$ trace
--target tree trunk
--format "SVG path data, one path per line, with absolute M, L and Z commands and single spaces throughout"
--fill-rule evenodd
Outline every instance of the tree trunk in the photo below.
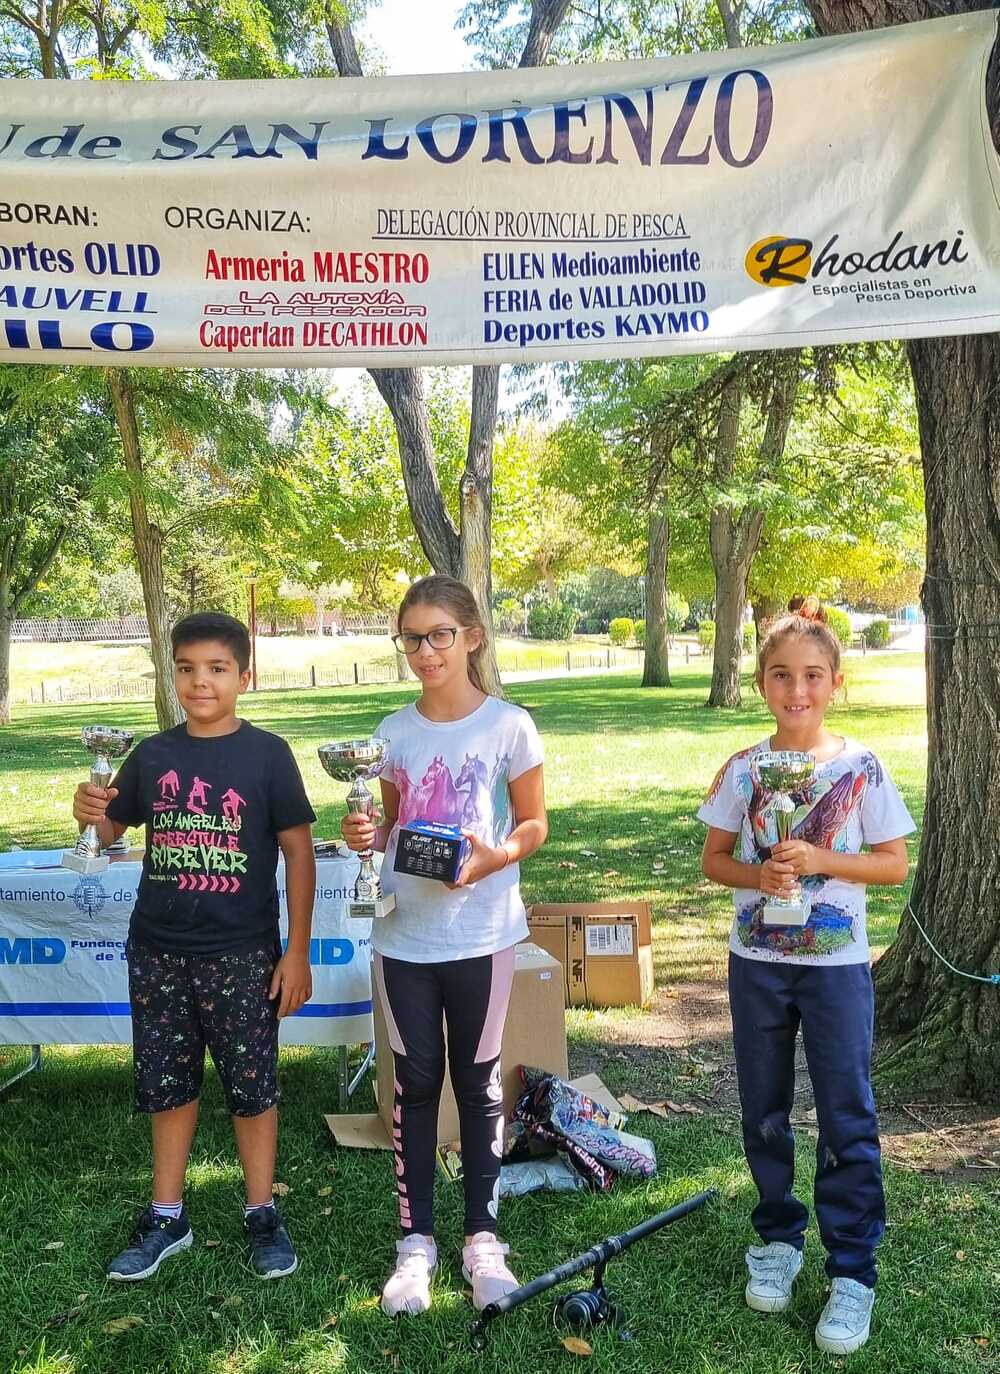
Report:
M 11 725 L 11 632 L 25 598 L 31 594 L 51 567 L 66 537 L 66 525 L 55 528 L 47 548 L 40 550 L 18 586 L 14 588 L 14 569 L 20 541 L 18 536 L 5 548 L 3 562 L 0 562 L 0 725 Z
M 481 660 L 487 691 L 502 697 L 503 691 L 496 659 L 492 612 L 492 505 L 493 445 L 497 416 L 499 369 L 495 367 L 474 367 L 467 464 L 460 482 L 460 532 L 448 512 L 440 488 L 420 371 L 413 369 L 373 369 L 369 371 L 393 418 L 399 444 L 403 476 L 411 517 L 422 547 L 434 570 L 464 580 L 474 593 L 487 630 L 486 649 Z
M 1000 968 L 1000 629 L 1000 406 L 989 400 L 1000 376 L 1000 334 L 913 343 L 909 346 L 920 426 L 928 530 L 927 569 L 922 598 L 927 621 L 928 775 L 922 834 L 911 906 L 933 942 L 959 968 L 984 975 Z M 904 916 L 896 940 L 875 968 L 882 1028 L 904 1037 L 880 1063 L 880 1071 L 900 1087 L 933 1085 L 995 1101 L 1000 1095 L 1000 1001 L 995 987 L 955 977 L 932 953 L 912 920 Z
M 10 695 L 10 647 L 12 627 L 12 620 L 4 608 L 7 599 L 3 588 L 0 584 L 0 726 L 9 725 L 12 719 Z
M 707 705 L 711 707 L 737 707 L 741 704 L 742 622 L 750 564 L 759 538 L 763 520 L 762 512 L 747 507 L 737 518 L 729 505 L 718 503 L 710 514 L 709 540 L 715 579 L 715 631 L 712 684 Z M 731 478 L 735 467 L 743 398 L 743 379 L 737 372 L 725 382 L 721 393 L 715 464 L 716 479 L 721 487 Z
M 120 369 L 107 369 L 106 376 L 122 445 L 124 463 L 129 480 L 129 497 L 136 557 L 142 584 L 155 676 L 155 703 L 157 718 L 161 730 L 169 729 L 184 719 L 175 691 L 170 635 L 170 613 L 165 593 L 162 559 L 162 532 L 156 524 L 150 522 L 143 489 L 142 458 L 133 396 L 127 373 Z
M 0 551 L 0 725 L 10 724 L 12 718 L 10 696 L 10 640 L 13 624 L 25 600 L 37 587 L 53 565 L 68 531 L 68 525 L 57 525 L 50 531 L 48 544 L 34 550 L 34 557 L 28 560 L 28 566 L 20 568 L 21 575 L 15 586 L 19 566 L 24 560 L 24 528 L 31 515 L 28 506 L 5 505 L 0 514 L 10 534 Z
M 53 79 L 57 78 L 56 59 L 57 36 L 55 32 L 50 33 L 36 32 L 41 60 L 42 73 L 43 79 Z
M 735 708 L 741 705 L 741 677 L 743 653 L 743 622 L 751 564 L 759 543 L 765 512 L 755 508 L 747 508 L 736 518 L 728 507 L 716 507 L 710 516 L 710 542 L 715 578 L 715 634 L 712 682 L 707 707 Z
M 918 862 L 910 906 L 936 946 L 959 969 L 985 976 L 1000 969 L 1000 771 L 1000 556 L 1000 334 L 912 342 L 907 346 L 915 387 L 924 469 L 927 529 L 927 570 L 922 597 L 927 618 L 928 760 L 926 800 Z M 896 940 L 875 968 L 880 1028 L 901 1037 L 879 1060 L 879 1075 L 902 1090 L 938 1088 L 994 1101 L 1000 1096 L 1000 1003 L 995 986 L 954 976 L 934 955 L 905 913 Z M 823 32 L 854 31 L 964 11 L 992 8 L 989 4 L 904 0 L 814 0 L 810 7 Z M 1000 52 L 994 48 L 986 85 L 994 142 L 1000 147 Z
M 456 577 L 460 575 L 460 539 L 459 532 L 447 510 L 440 487 L 421 376 L 419 369 L 370 369 L 370 373 L 392 416 L 397 433 L 403 478 L 411 517 L 423 550 L 434 571 Z
M 456 530 L 441 494 L 420 374 L 418 369 L 370 369 L 370 374 L 389 409 L 396 428 L 404 480 L 412 520 L 423 550 L 435 571 L 465 580 L 477 599 L 487 631 L 487 641 L 481 664 L 488 691 L 503 696 L 495 649 L 491 580 L 492 546 L 491 513 L 493 476 L 493 447 L 497 415 L 499 367 L 474 367 L 468 461 L 460 483 L 461 526 Z M 568 11 L 570 0 L 532 0 L 529 30 L 519 67 L 540 66 L 547 60 L 553 38 Z M 350 24 L 327 19 L 326 26 L 332 54 L 341 78 L 357 78 L 364 75 Z
M 569 8 L 570 0 L 532 0 L 532 5 L 529 31 L 519 64 L 521 68 L 544 65 L 547 59 L 551 44 Z
M 717 567 L 715 606 L 715 640 L 713 652 L 713 670 L 710 695 L 706 705 L 712 707 L 735 708 L 741 705 L 741 678 L 743 651 L 743 614 L 746 603 L 746 588 L 750 561 L 729 556 L 721 573 Z M 716 539 L 713 530 L 713 560 L 715 556 Z
M 754 594 L 751 599 L 753 618 L 756 634 L 756 641 L 759 646 L 766 631 L 768 623 L 781 613 L 785 604 L 779 598 L 761 594 Z
M 328 17 L 325 24 L 331 49 L 339 75 L 343 77 L 363 77 L 363 72 L 352 29 L 350 24 L 338 22 Z
M 642 687 L 670 687 L 668 626 L 667 620 L 668 568 L 670 536 L 670 523 L 663 501 L 651 505 L 649 517 L 646 574 L 646 608 L 643 675 Z
M 397 682 L 404 683 L 411 680 L 408 662 L 405 653 L 394 647 Z M 399 624 L 395 609 L 389 611 L 390 635 L 394 636 L 398 632 Z
M 730 505 L 719 502 L 710 515 L 710 545 L 716 577 L 716 631 L 713 661 L 713 678 L 708 707 L 738 707 L 741 703 L 740 678 L 743 650 L 743 610 L 746 604 L 750 569 L 762 535 L 765 511 L 748 504 L 736 515 Z M 757 456 L 755 474 L 758 481 L 770 480 L 780 464 L 786 444 L 799 385 L 801 349 L 771 353 L 772 376 L 766 423 Z M 721 396 L 714 479 L 722 489 L 730 481 L 735 469 L 744 382 L 737 372 L 725 382 Z
M 504 696 L 496 657 L 492 607 L 492 514 L 493 448 L 498 403 L 499 367 L 473 367 L 470 430 L 466 466 L 460 482 L 461 517 L 460 568 L 459 576 L 474 592 L 487 633 L 486 648 L 480 660 L 485 690 L 494 695 Z
M 728 48 L 736 49 L 744 45 L 740 30 L 739 17 L 731 0 L 717 0 L 717 5 L 723 24 Z

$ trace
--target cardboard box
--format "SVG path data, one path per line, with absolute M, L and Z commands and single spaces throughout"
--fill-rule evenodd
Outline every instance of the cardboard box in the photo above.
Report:
M 568 1064 L 561 968 L 552 955 L 526 941 L 516 947 L 512 991 L 502 1044 L 501 1061 L 504 1111 L 508 1116 L 521 1089 L 518 1067 L 524 1063 L 568 1078 Z M 376 1057 L 376 1090 L 378 1113 L 390 1137 L 393 1099 L 393 1058 L 386 1034 L 377 993 L 374 999 Z M 439 1112 L 438 1143 L 448 1143 L 459 1138 L 458 1112 L 447 1070 Z
M 654 985 L 651 940 L 651 912 L 649 903 L 586 902 L 582 903 L 534 904 L 526 910 L 532 941 L 552 954 L 563 965 L 565 1006 L 610 1007 L 628 1005 L 648 1006 L 653 996 Z

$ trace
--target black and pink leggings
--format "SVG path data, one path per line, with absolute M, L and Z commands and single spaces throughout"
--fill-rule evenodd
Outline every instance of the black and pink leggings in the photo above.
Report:
M 465 1234 L 495 1230 L 504 1129 L 500 1052 L 514 969 L 514 947 L 495 954 L 450 962 L 423 964 L 406 962 L 375 954 L 374 973 L 395 1065 L 393 1142 L 402 1231 L 433 1235 L 433 1193 L 438 1112 L 445 1071 L 445 1041 L 442 1018 L 447 1022 L 448 1063 L 459 1114 L 465 1195 Z

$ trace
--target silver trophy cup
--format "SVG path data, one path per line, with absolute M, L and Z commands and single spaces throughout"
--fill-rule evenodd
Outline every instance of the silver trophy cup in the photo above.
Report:
M 776 837 L 775 844 L 791 838 L 796 805 L 791 796 L 809 790 L 815 771 L 815 760 L 810 754 L 796 751 L 770 751 L 757 755 L 750 766 L 767 798 L 760 814 Z M 788 897 L 767 896 L 763 910 L 763 923 L 773 925 L 806 925 L 810 910 L 810 898 L 797 880 Z
M 370 738 L 333 742 L 319 747 L 318 753 L 321 764 L 328 775 L 340 782 L 351 782 L 352 786 L 346 800 L 349 814 L 366 816 L 374 821 L 377 812 L 375 800 L 365 784 L 378 776 L 385 765 L 386 741 Z M 361 919 L 383 918 L 395 908 L 395 894 L 383 894 L 379 877 L 373 866 L 373 850 L 359 852 L 361 866 L 355 889 L 354 899 L 347 904 L 350 917 Z
M 90 774 L 90 783 L 103 789 L 109 788 L 114 772 L 110 760 L 127 754 L 133 745 L 134 733 L 125 730 L 99 725 L 83 727 L 81 734 L 82 742 L 94 758 Z M 89 825 L 81 833 L 74 849 L 63 853 L 62 865 L 87 876 L 104 871 L 109 867 L 109 857 L 102 852 L 96 825 Z

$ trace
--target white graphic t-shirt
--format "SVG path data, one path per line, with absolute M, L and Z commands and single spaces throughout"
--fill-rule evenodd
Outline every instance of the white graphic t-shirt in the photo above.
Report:
M 396 893 L 396 909 L 386 918 L 373 922 L 373 947 L 386 956 L 416 963 L 445 962 L 497 953 L 528 937 L 525 909 L 519 893 L 519 865 L 513 863 L 470 886 L 452 890 L 439 881 L 393 872 L 399 827 L 415 820 L 427 820 L 471 829 L 489 845 L 500 846 L 514 827 L 508 783 L 543 762 L 543 747 L 536 727 L 527 711 L 491 696 L 469 715 L 457 721 L 437 722 L 425 719 L 412 703 L 384 720 L 375 733 L 388 742 L 387 763 L 382 776 L 399 791 L 399 817 L 388 838 L 381 873 L 383 890 Z
M 916 826 L 884 766 L 873 752 L 853 739 L 845 739 L 843 749 L 833 758 L 817 764 L 813 780 L 803 792 L 795 793 L 792 837 L 841 853 L 860 853 L 863 847 L 900 838 L 914 831 Z M 781 926 L 762 923 L 765 895 L 758 890 L 735 889 L 735 916 L 730 939 L 730 951 L 747 958 L 817 965 L 861 963 L 869 961 L 865 884 L 815 874 L 799 879 L 812 904 L 806 926 Z M 729 758 L 715 779 L 697 817 L 708 826 L 739 834 L 737 856 L 745 863 L 763 863 L 778 840 L 773 819 L 750 767 L 755 756 L 772 748 L 767 740 Z

